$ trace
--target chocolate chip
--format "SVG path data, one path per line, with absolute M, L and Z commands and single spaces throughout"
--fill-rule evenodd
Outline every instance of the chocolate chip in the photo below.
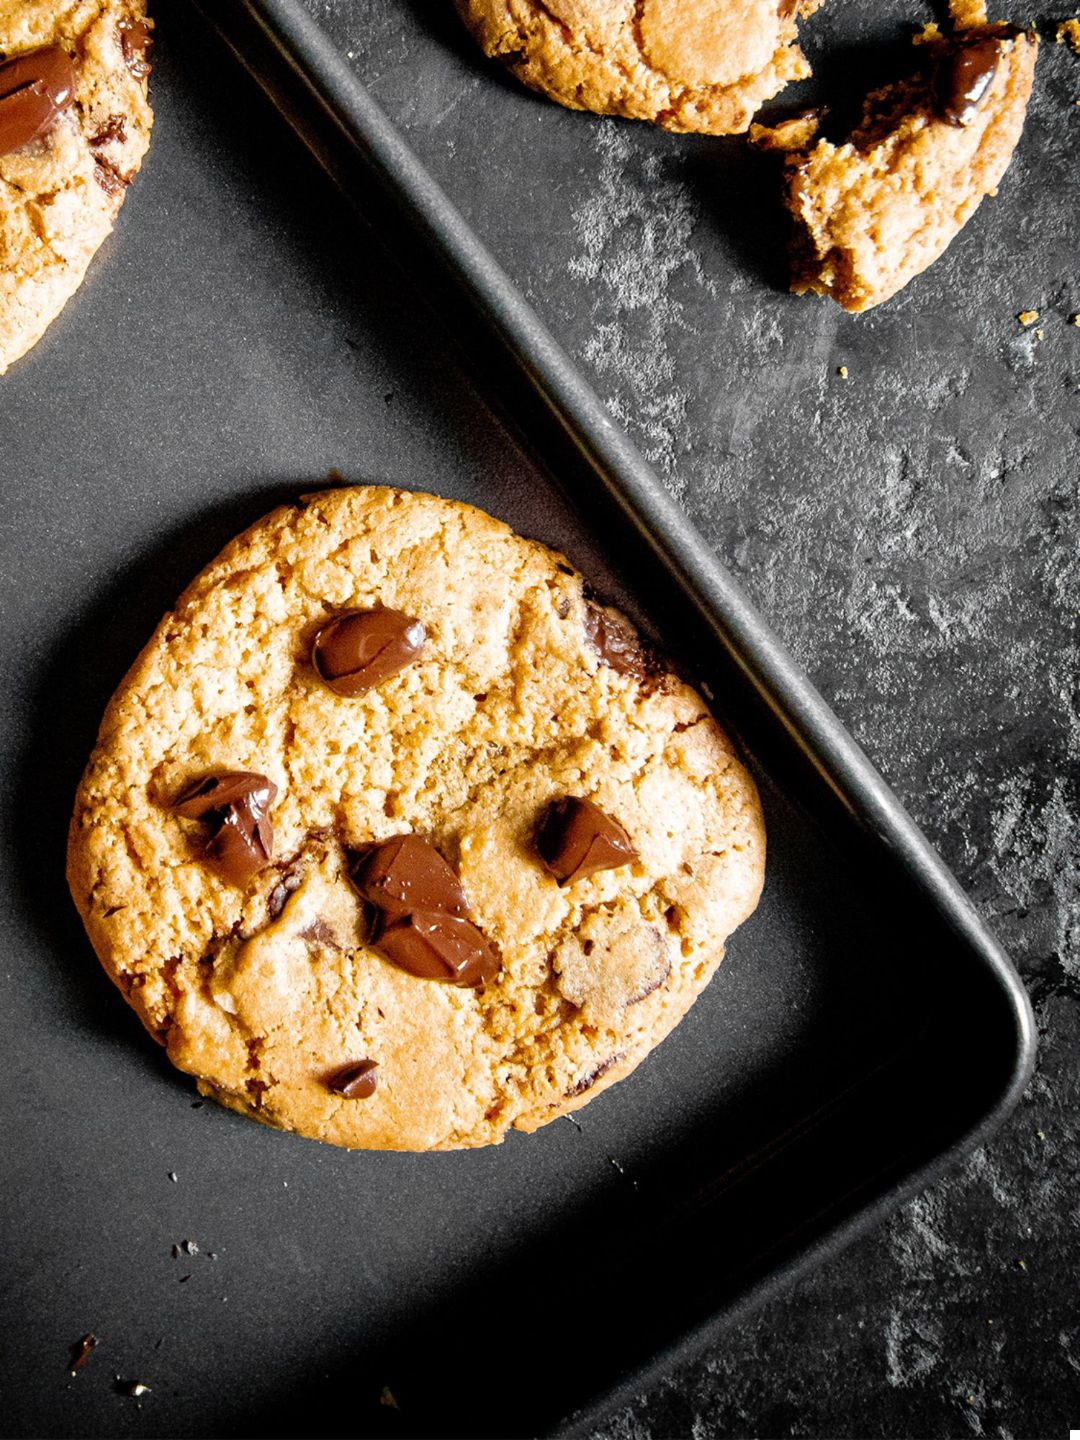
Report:
M 326 1083 L 330 1090 L 349 1099 L 365 1099 L 374 1094 L 378 1083 L 378 1066 L 376 1061 L 366 1058 L 356 1063 L 346 1066 L 335 1073 Z
M 338 695 L 348 697 L 359 696 L 401 671 L 420 656 L 427 638 L 422 622 L 398 611 L 380 605 L 373 609 L 350 611 L 338 616 L 318 631 L 313 644 L 312 662 L 321 679 Z
M 493 946 L 471 921 L 456 916 L 429 911 L 415 911 L 405 914 L 389 914 L 374 910 L 369 943 L 372 949 L 399 968 L 417 977 L 465 987 L 479 986 L 493 979 L 501 970 L 501 960 Z
M 405 834 L 390 838 L 359 852 L 351 867 L 352 882 L 363 898 L 385 913 L 399 915 L 415 910 L 439 912 L 458 917 L 468 916 L 468 906 L 460 881 L 455 871 L 432 844 L 417 834 Z
M 171 808 L 185 818 L 203 821 L 212 827 L 212 833 L 204 851 L 204 858 L 230 883 L 241 886 L 271 862 L 273 851 L 273 831 L 267 812 L 277 794 L 277 787 L 265 776 L 250 772 L 226 772 L 205 777 L 187 788 Z
M 565 797 L 553 802 L 544 814 L 536 834 L 536 849 L 548 870 L 564 885 L 598 872 L 628 864 L 639 857 L 630 839 L 621 825 L 588 799 Z
M 942 119 L 955 126 L 965 127 L 973 122 L 987 97 L 997 71 L 1001 54 L 1001 37 L 993 36 L 955 45 L 945 52 L 938 63 L 935 78 L 938 108 Z
M 74 63 L 60 46 L 46 46 L 22 54 L 0 65 L 0 154 L 11 153 L 46 135 L 54 126 L 62 113 L 72 105 L 77 75 Z
M 153 41 L 152 30 L 148 22 L 142 19 L 131 18 L 121 21 L 118 26 L 121 47 L 125 63 L 129 71 L 135 78 L 144 79 L 151 73 L 152 66 L 147 57 Z
M 585 637 L 602 661 L 618 673 L 644 679 L 650 671 L 649 661 L 634 631 L 624 619 L 587 600 L 584 619 Z

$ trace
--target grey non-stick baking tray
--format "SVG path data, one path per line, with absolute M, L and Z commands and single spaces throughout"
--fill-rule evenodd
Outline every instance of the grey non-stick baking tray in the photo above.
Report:
M 1005 956 L 872 768 L 295 0 L 206 0 L 258 84 L 182 0 L 161 0 L 154 90 L 158 124 L 150 159 L 88 284 L 32 355 L 2 381 L 3 906 L 4 1332 L 0 1421 L 7 1435 L 514 1435 L 587 1432 L 607 1402 L 869 1225 L 991 1131 L 1019 1095 L 1034 1057 L 1027 1000 Z M 64 834 L 74 787 L 107 697 L 164 608 L 231 534 L 282 499 L 324 483 L 329 470 L 470 500 L 569 553 L 600 593 L 621 603 L 704 685 L 746 750 L 766 803 L 770 856 L 765 898 L 687 1021 L 630 1077 L 578 1116 L 491 1150 L 431 1157 L 345 1153 L 263 1129 L 198 1099 L 142 1032 L 97 967 L 63 888 Z M 79 1375 L 68 1374 L 69 1346 L 90 1330 L 100 1343 Z M 152 1388 L 139 1400 L 121 1393 L 135 1379 Z

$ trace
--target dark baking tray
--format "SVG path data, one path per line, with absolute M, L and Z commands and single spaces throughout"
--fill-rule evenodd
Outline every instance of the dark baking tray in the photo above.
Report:
M 30 358 L 1 383 L 4 568 L 3 837 L 9 902 L 0 917 L 4 962 L 5 1232 L 3 1426 L 7 1435 L 506 1435 L 586 1432 L 608 1402 L 872 1223 L 987 1135 L 1018 1097 L 1034 1058 L 1030 1010 L 1010 964 L 895 799 L 344 65 L 293 0 L 206 6 L 369 224 L 363 229 L 265 101 L 181 0 L 161 0 L 155 97 L 159 125 L 149 163 L 85 289 Z M 267 1131 L 193 1100 L 100 974 L 62 889 L 63 838 L 72 792 L 106 698 L 165 605 L 234 531 L 281 499 L 321 483 L 329 468 L 471 500 L 570 553 L 599 591 L 621 603 L 714 694 L 718 712 L 741 739 L 762 790 L 771 840 L 767 888 L 759 912 L 735 937 L 721 973 L 671 1040 L 580 1116 L 492 1150 L 437 1157 L 347 1154 Z M 66 1374 L 67 1346 L 90 1329 L 102 1342 L 78 1377 Z M 117 1393 L 114 1376 L 153 1386 L 141 1402 Z M 191 1238 L 201 1253 L 173 1258 L 173 1244 Z

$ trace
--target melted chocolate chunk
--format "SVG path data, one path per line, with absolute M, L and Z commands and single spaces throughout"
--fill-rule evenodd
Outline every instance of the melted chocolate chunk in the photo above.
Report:
M 202 778 L 184 791 L 171 808 L 186 818 L 208 822 L 213 831 L 204 851 L 204 858 L 230 883 L 241 886 L 271 862 L 273 851 L 273 831 L 267 812 L 277 793 L 277 788 L 267 777 L 251 772 L 227 772 Z
M 369 1099 L 375 1092 L 378 1082 L 378 1063 L 368 1057 L 358 1062 L 344 1067 L 334 1074 L 326 1083 L 330 1090 L 349 1099 Z
M 0 154 L 11 153 L 46 135 L 73 102 L 77 71 L 69 55 L 60 46 L 46 46 L 24 53 L 0 65 Z
M 467 902 L 458 875 L 431 843 L 416 834 L 404 834 L 378 843 L 359 853 L 351 869 L 352 882 L 363 898 L 387 915 L 403 915 L 415 910 L 433 911 L 464 919 L 468 913 Z
M 479 986 L 493 979 L 501 970 L 501 960 L 495 949 L 471 921 L 451 915 L 428 911 L 416 911 L 405 914 L 389 914 L 375 910 L 369 943 L 376 952 L 399 968 L 419 978 L 429 979 L 464 987 Z
M 148 52 L 153 42 L 152 29 L 148 22 L 142 19 L 131 18 L 120 22 L 118 26 L 122 51 L 125 63 L 131 74 L 139 79 L 146 78 L 151 72 L 152 66 L 148 58 Z
M 627 622 L 603 609 L 591 601 L 587 600 L 584 621 L 586 639 L 603 662 L 619 673 L 642 679 L 648 675 L 650 668 L 648 658 L 636 635 Z
M 224 879 L 237 886 L 243 886 L 271 862 L 273 850 L 272 826 L 265 814 L 256 811 L 249 805 L 243 803 L 230 807 L 216 832 L 210 839 L 204 851 L 204 859 L 216 869 Z
M 382 841 L 360 852 L 350 869 L 352 882 L 367 904 L 368 944 L 382 957 L 414 976 L 462 986 L 478 986 L 494 978 L 501 968 L 500 955 L 468 917 L 467 902 L 457 874 L 435 847 L 418 835 L 408 834 Z
M 563 886 L 600 871 L 625 865 L 638 858 L 629 836 L 622 826 L 589 800 L 575 797 L 565 797 L 552 803 L 544 814 L 536 835 L 536 848 L 544 864 Z
M 1002 36 L 990 36 L 959 44 L 950 48 L 939 61 L 935 78 L 938 108 L 942 119 L 955 126 L 966 127 L 973 122 L 987 97 L 998 69 L 1001 52 Z
M 317 632 L 312 649 L 312 662 L 321 679 L 338 695 L 348 697 L 359 696 L 401 671 L 420 656 L 427 638 L 422 622 L 397 611 L 380 605 L 373 609 L 350 611 L 336 617 Z
M 249 802 L 264 810 L 268 808 L 276 797 L 277 788 L 266 776 L 253 772 L 223 772 L 206 776 L 188 786 L 170 807 L 179 815 L 193 820 L 213 819 L 219 811 L 222 816 L 230 807 L 240 803 Z

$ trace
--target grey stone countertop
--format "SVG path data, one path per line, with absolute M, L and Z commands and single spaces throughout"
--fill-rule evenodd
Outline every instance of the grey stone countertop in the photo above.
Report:
M 1078 1120 L 1080 1027 L 1080 817 L 1078 676 L 1080 330 L 1071 320 L 1080 308 L 1080 58 L 1054 42 L 1055 22 L 1074 7 L 1006 5 L 1004 18 L 1037 21 L 1044 40 L 1027 127 L 998 199 L 986 202 L 943 259 L 878 312 L 852 318 L 827 301 L 787 295 L 774 178 L 740 140 L 669 136 L 646 126 L 569 113 L 519 90 L 473 52 L 446 0 L 308 0 L 389 112 L 574 357 L 904 800 L 1015 957 L 1033 997 L 1042 1042 L 1037 1074 L 1019 1110 L 989 1147 L 866 1238 L 605 1424 L 605 1440 L 674 1435 L 1063 1435 L 1080 1424 Z M 834 1 L 803 28 L 816 72 L 812 92 L 844 105 L 896 65 L 928 7 Z M 1041 317 L 1027 329 L 1015 317 L 1031 308 Z

